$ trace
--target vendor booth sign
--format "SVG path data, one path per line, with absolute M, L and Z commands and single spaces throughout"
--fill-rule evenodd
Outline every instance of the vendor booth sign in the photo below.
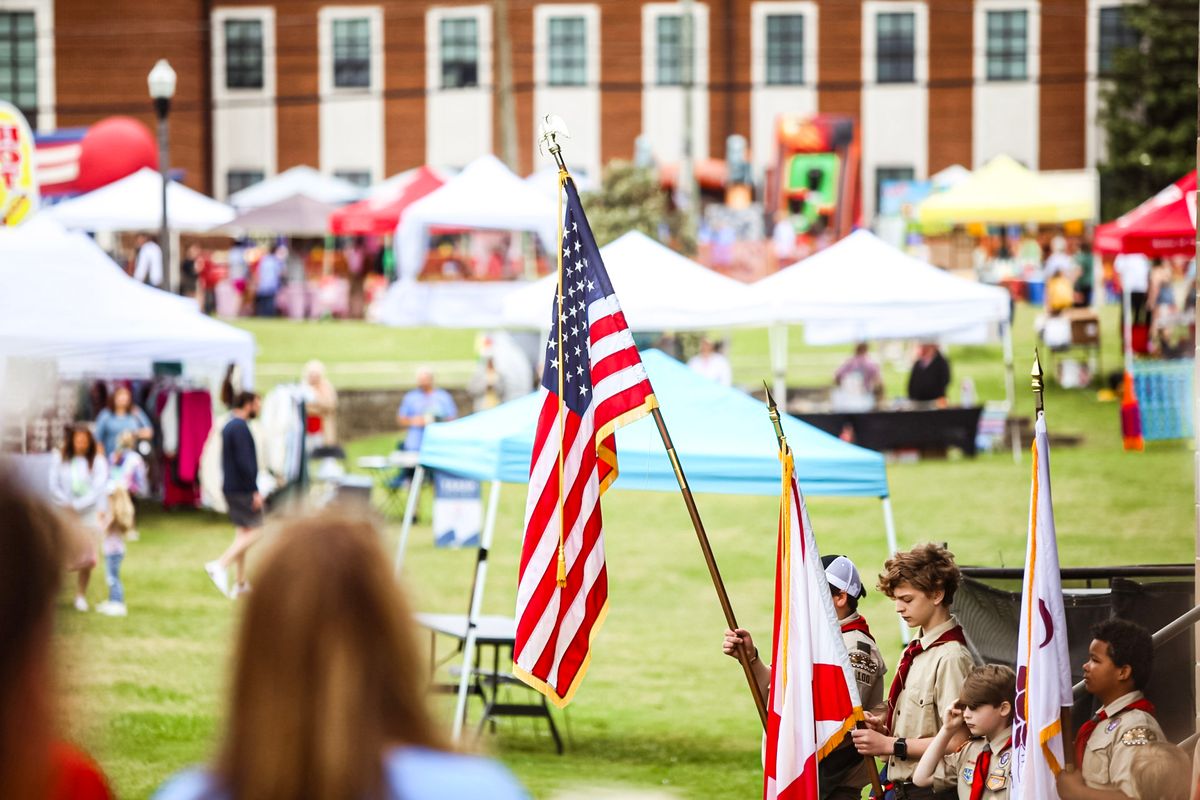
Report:
M 39 193 L 34 161 L 34 141 L 28 124 L 22 113 L 9 103 L 0 101 L 0 226 L 15 226 L 31 215 L 39 206 Z
M 439 547 L 473 547 L 479 544 L 482 524 L 481 484 L 474 480 L 439 470 L 433 473 L 434 494 L 433 515 L 433 530 L 435 545 Z

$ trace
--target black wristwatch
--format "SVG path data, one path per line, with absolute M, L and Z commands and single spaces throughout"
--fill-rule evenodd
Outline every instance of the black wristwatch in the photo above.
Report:
M 908 760 L 908 754 L 907 743 L 905 737 L 899 737 L 895 739 L 893 747 L 893 755 L 898 759 L 904 761 Z

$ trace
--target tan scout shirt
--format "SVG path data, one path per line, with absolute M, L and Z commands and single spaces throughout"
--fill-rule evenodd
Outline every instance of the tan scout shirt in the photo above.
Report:
M 914 658 L 903 689 L 899 694 L 894 712 L 891 735 L 908 739 L 928 738 L 934 736 L 940 728 L 945 711 L 957 702 L 966 677 L 974 665 L 971 655 L 963 644 L 951 641 L 929 648 L 941 635 L 959 623 L 952 615 L 950 620 L 921 634 L 922 651 Z M 910 780 L 920 759 L 912 758 L 902 761 L 890 755 L 887 765 L 889 779 L 897 782 Z M 938 791 L 945 789 L 947 785 L 935 775 L 933 788 Z
M 983 752 L 985 745 L 990 744 L 992 753 L 982 799 L 987 800 L 1006 800 L 1009 796 L 1011 760 L 1011 727 L 1005 729 L 990 740 L 980 737 L 970 739 L 957 752 L 944 756 L 944 774 L 947 785 L 957 785 L 958 800 L 969 800 L 979 757 Z
M 884 708 L 884 687 L 886 671 L 886 665 L 874 640 L 861 630 L 842 631 L 843 640 L 848 652 L 851 665 L 854 671 L 863 709 L 875 713 L 880 713 Z M 859 788 L 867 785 L 870 781 L 868 769 L 864 761 L 839 784 L 846 787 Z M 857 612 L 840 621 L 840 625 L 845 625 L 858 620 L 860 616 Z M 853 747 L 850 737 L 840 747 Z
M 1152 715 L 1144 711 L 1133 709 L 1122 711 L 1129 704 L 1144 697 L 1140 691 L 1134 691 L 1119 698 L 1103 708 L 1110 718 L 1099 723 L 1093 731 L 1087 743 L 1080 769 L 1086 785 L 1093 788 L 1120 791 L 1132 798 L 1139 798 L 1131 778 L 1131 766 L 1139 747 L 1154 741 L 1167 741 L 1160 726 Z M 1141 798 L 1141 800 L 1158 800 L 1155 798 Z

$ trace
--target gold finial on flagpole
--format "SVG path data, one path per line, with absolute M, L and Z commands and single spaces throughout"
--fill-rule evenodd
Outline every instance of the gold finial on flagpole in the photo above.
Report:
M 1036 412 L 1040 413 L 1044 411 L 1044 383 L 1043 379 L 1044 375 L 1040 361 L 1038 351 L 1035 347 L 1035 357 L 1033 366 L 1031 372 L 1031 382 L 1032 390 L 1035 396 L 1035 404 Z
M 779 445 L 781 449 L 786 448 L 786 437 L 782 428 L 781 417 L 776 402 L 766 381 L 763 381 L 769 416 L 774 427 Z

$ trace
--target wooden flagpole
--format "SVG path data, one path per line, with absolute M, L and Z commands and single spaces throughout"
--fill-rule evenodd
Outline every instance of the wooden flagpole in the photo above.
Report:
M 768 385 L 764 382 L 764 387 L 766 394 L 768 413 L 774 427 L 780 449 L 785 452 L 788 447 L 777 405 Z M 864 755 L 862 757 L 867 767 L 875 798 L 883 799 L 884 795 L 877 764 L 873 755 Z M 856 729 L 865 730 L 867 727 L 863 719 L 856 722 Z
M 651 411 L 670 461 L 719 600 L 728 627 L 732 630 L 738 629 L 737 622 L 691 490 L 660 411 L 657 407 Z M 557 137 L 564 134 L 565 127 L 560 119 L 551 114 L 543 118 L 541 139 L 562 173 L 568 173 Z M 754 675 L 750 657 L 739 648 L 738 657 L 749 685 L 764 729 L 767 724 L 767 712 L 765 700 Z

